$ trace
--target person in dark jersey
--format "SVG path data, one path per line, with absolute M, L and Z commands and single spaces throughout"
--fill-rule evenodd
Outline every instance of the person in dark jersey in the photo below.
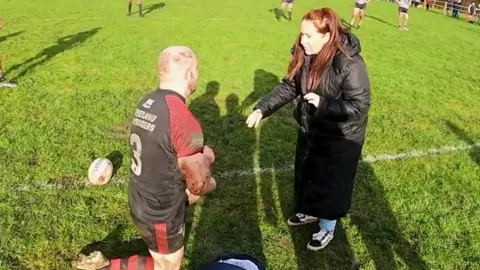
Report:
M 175 270 L 180 268 L 184 252 L 185 216 L 186 205 L 193 203 L 201 196 L 205 195 L 216 187 L 215 179 L 211 178 L 209 183 L 192 199 L 191 193 L 187 192 L 185 178 L 180 170 L 179 159 L 187 157 L 204 151 L 204 140 L 202 126 L 186 105 L 186 98 L 195 91 L 198 75 L 198 63 L 197 58 L 193 51 L 187 47 L 181 46 L 173 46 L 166 49 L 160 54 L 158 64 L 161 84 L 157 90 L 145 96 L 139 103 L 132 123 L 130 139 L 132 160 L 129 194 L 129 204 L 133 221 L 139 232 L 148 245 L 151 254 L 157 266 L 161 269 Z
M 14 83 L 8 81 L 5 77 L 3 69 L 1 57 L 0 60 L 0 87 L 5 87 L 14 88 L 18 86 Z M 0 19 L 0 31 L 3 27 L 3 22 L 1 16 Z
M 143 97 L 136 108 L 130 131 L 130 140 L 132 161 L 131 168 L 131 179 L 129 189 L 129 203 L 132 220 L 148 247 L 151 257 L 132 256 L 127 259 L 106 260 L 100 251 L 95 251 L 88 256 L 82 255 L 71 264 L 78 269 L 126 269 L 126 264 L 139 266 L 141 264 L 143 268 L 130 268 L 135 269 L 180 270 L 184 252 L 184 242 L 186 206 L 193 204 L 200 198 L 216 188 L 215 178 L 209 177 L 205 184 L 186 184 L 190 179 L 205 179 L 205 172 L 210 173 L 210 168 L 202 168 L 214 162 L 213 150 L 204 144 L 203 131 L 201 125 L 186 105 L 186 98 L 195 91 L 198 75 L 198 60 L 193 51 L 185 46 L 172 46 L 162 51 L 157 62 L 161 82 L 159 88 Z M 198 154 L 203 154 L 209 162 L 205 165 L 198 161 Z M 193 162 L 196 166 L 194 170 L 186 168 Z M 185 170 L 190 171 L 188 175 L 181 172 Z M 191 190 L 186 187 L 196 187 Z M 197 176 L 191 174 L 202 174 Z

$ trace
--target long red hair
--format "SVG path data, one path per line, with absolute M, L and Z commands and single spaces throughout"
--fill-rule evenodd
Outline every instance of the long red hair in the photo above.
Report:
M 308 75 L 307 91 L 310 92 L 317 88 L 320 82 L 322 76 L 333 58 L 339 51 L 346 54 L 345 49 L 341 47 L 342 35 L 349 32 L 348 28 L 343 27 L 336 13 L 331 8 L 322 8 L 320 9 L 314 9 L 305 14 L 302 20 L 312 21 L 317 29 L 317 31 L 323 34 L 330 33 L 330 38 L 329 40 L 315 57 Z M 301 37 L 300 33 L 295 44 L 293 56 L 291 61 L 289 64 L 287 78 L 291 80 L 300 69 L 304 61 L 304 50 L 300 43 Z

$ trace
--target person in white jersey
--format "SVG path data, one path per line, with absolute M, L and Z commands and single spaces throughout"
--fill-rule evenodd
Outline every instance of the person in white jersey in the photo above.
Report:
M 355 0 L 354 9 L 351 17 L 350 26 L 359 29 L 363 23 L 364 19 L 365 12 L 367 3 L 368 3 L 372 0 Z M 357 18 L 359 19 L 358 23 L 356 27 L 354 25 Z
M 398 28 L 401 30 L 409 30 L 407 27 L 409 17 L 408 12 L 408 10 L 411 4 L 411 0 L 396 0 L 396 1 L 399 5 L 398 11 L 399 13 L 399 23 Z

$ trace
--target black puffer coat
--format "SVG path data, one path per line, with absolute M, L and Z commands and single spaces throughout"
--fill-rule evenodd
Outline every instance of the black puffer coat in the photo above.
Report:
M 370 84 L 365 65 L 360 53 L 361 49 L 360 43 L 356 36 L 350 33 L 343 36 L 343 46 L 349 54 L 348 56 L 339 52 L 334 58 L 325 73 L 318 88 L 314 92 L 321 97 L 319 109 L 303 100 L 303 96 L 306 94 L 307 78 L 312 56 L 306 56 L 304 64 L 298 74 L 291 80 L 284 79 L 273 91 L 262 99 L 254 108 L 261 110 L 265 118 L 299 96 L 301 97 L 298 103 L 294 117 L 307 134 L 314 136 L 319 135 L 335 137 L 342 137 L 358 141 L 362 141 L 365 135 L 368 111 L 370 106 Z
M 295 179 L 294 188 L 296 212 L 332 220 L 344 217 L 350 209 L 355 175 L 364 142 L 370 105 L 370 85 L 364 61 L 359 54 L 361 49 L 359 40 L 352 33 L 343 35 L 342 43 L 348 54 L 338 53 L 332 60 L 331 64 L 323 75 L 319 87 L 313 92 L 320 96 L 320 102 L 317 108 L 302 99 L 306 92 L 307 76 L 311 61 L 314 56 L 307 56 L 302 67 L 292 80 L 285 79 L 270 93 L 259 101 L 254 109 L 260 109 L 265 118 L 295 98 L 300 97 L 294 115 L 300 126 L 297 142 L 295 162 Z

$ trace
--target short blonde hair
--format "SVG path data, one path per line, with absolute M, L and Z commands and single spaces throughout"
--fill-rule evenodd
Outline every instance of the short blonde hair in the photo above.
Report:
M 198 64 L 197 58 L 195 54 L 189 47 L 183 46 L 170 46 L 162 51 L 159 56 L 158 61 L 158 69 L 159 75 L 161 80 L 170 78 L 173 74 L 171 73 L 185 72 L 185 77 L 187 71 L 193 68 L 196 69 Z M 176 74 L 177 76 L 182 74 Z

